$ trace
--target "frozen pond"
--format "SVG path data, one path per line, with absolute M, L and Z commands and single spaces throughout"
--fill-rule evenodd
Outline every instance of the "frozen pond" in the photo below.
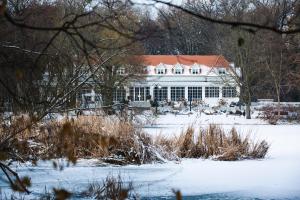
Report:
M 190 116 L 186 115 L 179 116 L 169 115 L 160 116 L 152 126 L 148 125 L 143 129 L 151 135 L 164 134 L 171 135 L 178 134 L 189 125 L 193 125 L 196 128 L 200 126 L 204 126 L 211 122 L 223 125 L 225 129 L 230 129 L 233 125 L 245 134 L 251 132 L 251 137 L 255 139 L 265 139 L 272 145 L 266 159 L 262 160 L 252 160 L 228 162 L 197 159 L 184 159 L 179 163 L 171 162 L 163 164 L 153 164 L 138 166 L 133 165 L 120 167 L 109 166 L 105 167 L 99 166 L 96 160 L 82 160 L 75 166 L 68 167 L 61 171 L 53 170 L 51 162 L 42 162 L 37 167 L 23 166 L 18 166 L 17 171 L 22 175 L 29 175 L 32 179 L 33 185 L 31 189 L 37 194 L 42 193 L 46 189 L 51 190 L 52 187 L 62 187 L 79 191 L 86 187 L 87 185 L 96 181 L 100 182 L 108 175 L 120 175 L 127 181 L 132 181 L 134 185 L 136 192 L 146 199 L 173 199 L 169 196 L 173 196 L 172 189 L 180 190 L 187 199 L 256 199 L 300 199 L 300 125 L 269 125 L 257 119 L 246 120 L 242 117 L 232 117 L 223 115 L 217 116 L 198 116 L 195 114 Z M 8 192 L 7 186 L 1 181 L 0 186 L 3 193 Z

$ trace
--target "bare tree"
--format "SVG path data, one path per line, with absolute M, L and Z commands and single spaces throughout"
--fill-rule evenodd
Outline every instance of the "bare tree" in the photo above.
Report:
M 209 15 L 205 13 L 195 11 L 188 8 L 183 5 L 174 4 L 172 1 L 154 0 L 148 0 L 148 5 L 149 2 L 153 4 L 157 3 L 165 5 L 172 8 L 175 8 L 200 19 L 213 23 L 217 24 L 230 26 L 234 28 L 239 27 L 244 30 L 249 32 L 254 33 L 261 30 L 266 30 L 274 32 L 280 34 L 295 34 L 300 32 L 300 29 L 297 20 L 299 16 L 299 4 L 298 0 L 265 1 L 255 0 L 231 1 L 222 0 L 214 1 L 206 1 L 202 2 L 204 7 L 208 5 L 208 7 L 212 8 L 211 11 L 223 5 L 224 5 L 231 10 L 245 5 L 247 9 L 240 13 L 241 14 L 250 13 L 257 8 L 266 8 L 269 12 L 268 8 L 272 7 L 275 12 L 273 13 L 267 12 L 263 13 L 265 21 L 262 22 L 261 20 L 257 22 L 246 19 L 241 18 L 237 19 L 228 18 L 224 18 L 223 19 L 224 15 Z M 269 18 L 270 14 L 272 15 L 276 14 L 276 18 Z M 188 3 L 192 3 L 195 1 L 188 1 Z M 241 16 L 236 15 L 237 18 Z M 214 5 L 213 7 L 210 5 Z M 229 7 L 234 6 L 231 8 Z
M 103 8 L 111 5 L 111 3 L 123 5 L 125 2 L 104 0 L 94 7 L 90 2 L 77 0 L 71 1 L 24 1 L 12 0 L 7 2 L 2 0 L 0 4 L 0 67 L 1 71 L 0 78 L 0 88 L 1 96 L 8 96 L 12 103 L 14 114 L 29 112 L 31 117 L 29 121 L 16 127 L 6 125 L 6 121 L 1 119 L 1 125 L 5 126 L 5 129 L 1 129 L 0 146 L 1 157 L 0 166 L 10 184 L 19 190 L 27 193 L 28 179 L 19 178 L 17 173 L 13 171 L 5 161 L 6 159 L 23 160 L 18 154 L 18 147 L 22 146 L 18 139 L 18 135 L 28 130 L 48 114 L 56 110 L 61 110 L 67 105 L 71 103 L 77 91 L 88 81 L 104 68 L 113 69 L 112 60 L 124 58 L 124 48 L 128 48 L 143 38 L 138 35 L 138 28 L 136 22 L 130 23 L 132 16 L 126 17 L 127 13 L 116 10 L 112 6 L 110 12 Z M 119 18 L 124 18 L 128 21 L 126 26 L 120 22 Z M 119 43 L 120 37 L 127 38 L 126 42 Z M 97 37 L 91 37 L 91 33 L 102 33 Z M 111 32 L 105 38 L 104 30 Z M 108 38 L 114 35 L 119 35 L 116 37 Z M 94 29 L 97 32 L 89 32 Z
M 275 89 L 276 98 L 277 102 L 278 118 L 280 114 L 280 102 L 282 90 L 283 82 L 286 78 L 288 74 L 288 68 L 286 60 L 285 45 L 281 37 L 271 36 L 263 43 L 265 43 L 264 48 L 264 53 L 260 56 L 265 56 L 265 58 L 262 64 L 264 66 L 266 66 L 267 72 L 269 74 L 270 80 Z

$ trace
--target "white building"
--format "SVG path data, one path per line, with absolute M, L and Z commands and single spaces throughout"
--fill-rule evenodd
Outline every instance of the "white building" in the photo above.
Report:
M 218 104 L 221 98 L 229 103 L 238 101 L 239 88 L 234 80 L 232 71 L 236 69 L 221 55 L 210 55 L 206 56 L 198 55 L 143 55 L 140 59 L 145 67 L 146 73 L 144 78 L 138 81 L 134 81 L 123 88 L 116 88 L 114 91 L 114 102 L 120 102 L 125 99 L 130 100 L 131 105 L 139 107 L 145 107 L 150 106 L 150 100 L 156 100 L 160 102 L 165 101 L 165 102 L 184 101 L 203 102 L 212 106 Z M 120 69 L 120 74 L 126 73 L 124 70 Z M 92 102 L 93 98 L 91 95 L 90 99 Z
M 125 87 L 126 96 L 131 100 L 133 105 L 141 105 L 143 104 L 138 102 L 144 102 L 150 99 L 160 101 L 179 101 L 183 100 L 188 101 L 203 101 L 210 105 L 216 105 L 222 99 L 228 102 L 237 101 L 239 100 L 238 96 L 239 90 L 233 77 L 232 71 L 232 67 L 228 61 L 223 56 L 215 55 L 204 56 L 198 55 L 144 55 L 142 59 L 146 68 L 146 77 L 141 81 L 132 82 L 129 87 Z M 119 100 L 119 97 L 116 90 L 115 100 Z

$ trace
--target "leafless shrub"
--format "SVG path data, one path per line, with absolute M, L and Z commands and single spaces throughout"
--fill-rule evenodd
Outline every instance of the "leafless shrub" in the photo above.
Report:
M 158 154 L 151 138 L 140 129 L 135 127 L 131 123 L 123 121 L 113 117 L 87 116 L 82 116 L 76 119 L 67 119 L 60 121 L 50 121 L 46 123 L 42 123 L 24 130 L 15 139 L 20 147 L 18 154 L 25 160 L 32 158 L 39 159 L 66 158 L 74 164 L 78 158 L 98 158 L 105 162 L 122 165 L 131 163 L 136 164 L 141 164 L 153 162 L 162 162 L 162 157 Z M 1 131 L 0 138 L 5 134 Z M 13 126 L 16 126 L 24 121 L 22 121 Z M 54 166 L 59 167 L 55 163 Z M 11 146 L 16 148 L 16 145 Z
M 277 115 L 275 115 L 274 111 L 274 107 L 268 106 L 262 108 L 262 114 L 261 112 L 260 118 L 268 122 L 269 124 L 276 125 L 279 119 Z
M 267 142 L 263 140 L 263 141 L 260 142 L 255 144 L 252 148 L 252 151 L 250 152 L 250 156 L 256 158 L 264 158 L 264 157 L 266 154 L 269 148 L 269 146 Z
M 112 176 L 108 176 L 100 185 L 100 183 L 96 183 L 90 184 L 90 185 L 87 190 L 81 193 L 81 196 L 95 199 L 108 200 L 120 200 L 131 199 L 135 199 L 137 198 L 134 193 L 133 186 L 131 182 L 127 183 L 125 183 L 122 179 L 120 175 L 116 178 Z
M 158 152 L 164 159 L 169 160 L 177 160 L 177 162 L 180 158 L 177 156 L 176 151 L 177 148 L 176 145 L 173 140 L 162 134 L 156 136 L 154 142 L 154 144 Z
M 225 131 L 219 126 L 211 124 L 205 129 L 200 129 L 200 132 L 196 137 L 194 129 L 190 127 L 178 137 L 173 138 L 168 141 L 169 146 L 176 149 L 170 149 L 177 152 L 175 153 L 181 158 L 207 158 L 211 157 L 217 160 L 229 161 L 245 159 L 257 159 L 264 158 L 269 148 L 269 146 L 265 140 L 255 143 L 250 140 L 248 136 L 243 137 L 239 134 L 235 128 L 232 128 L 229 133 L 225 133 Z M 167 148 L 165 148 L 166 151 L 171 151 Z M 165 140 L 164 143 L 168 143 Z
M 277 124 L 279 120 L 284 121 L 288 121 L 290 122 L 295 121 L 299 121 L 300 119 L 300 111 L 299 107 L 291 106 L 281 106 L 280 110 L 276 107 L 272 106 L 266 106 L 260 109 L 261 112 L 260 117 L 260 118 L 266 121 L 270 124 L 275 125 Z
M 75 164 L 78 158 L 98 158 L 104 162 L 118 165 L 135 164 L 142 164 L 154 162 L 164 162 L 164 160 L 179 160 L 179 158 L 207 158 L 211 157 L 218 160 L 234 160 L 264 158 L 268 150 L 269 146 L 264 140 L 257 143 L 250 141 L 248 137 L 242 137 L 234 127 L 228 134 L 219 126 L 211 124 L 205 129 L 201 128 L 199 134 L 195 135 L 195 131 L 191 126 L 178 137 L 169 138 L 162 135 L 154 139 L 132 124 L 113 117 L 87 116 L 82 116 L 75 119 L 67 119 L 59 121 L 52 121 L 34 126 L 27 129 L 16 140 L 19 147 L 18 154 L 25 160 L 31 159 L 35 160 L 40 159 L 65 158 L 70 162 Z M 53 167 L 62 168 L 56 162 Z M 19 124 L 26 124 L 23 119 Z M 2 160 L 5 160 L 5 153 L 3 156 Z

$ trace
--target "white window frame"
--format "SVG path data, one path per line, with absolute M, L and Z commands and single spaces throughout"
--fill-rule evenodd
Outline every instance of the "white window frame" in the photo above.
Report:
M 185 99 L 185 87 L 171 87 L 171 101 L 180 101 Z
M 161 67 L 157 68 L 156 69 L 156 74 L 166 74 L 166 69 Z
M 168 87 L 163 87 L 157 86 L 155 87 L 154 87 L 153 91 L 154 99 L 156 99 L 158 101 L 163 101 L 167 100 L 168 96 Z
M 123 75 L 127 72 L 126 71 L 124 67 L 121 67 L 117 69 L 116 73 L 119 75 Z
M 197 101 L 202 100 L 202 87 L 197 87 L 197 86 L 195 87 L 188 87 L 188 101 L 195 101 L 195 100 Z
M 205 98 L 219 98 L 219 94 L 220 88 L 215 86 L 208 86 L 210 87 L 205 87 Z
M 174 74 L 183 74 L 183 70 L 185 70 L 181 67 L 175 67 L 174 70 Z
M 145 101 L 147 100 L 147 96 L 151 95 L 150 94 L 150 87 L 146 86 L 143 86 L 139 87 L 131 87 L 129 88 L 131 100 L 137 102 Z
M 173 73 L 176 74 L 183 74 L 184 73 L 184 69 L 181 65 L 177 64 L 173 69 Z
M 236 87 L 230 86 L 225 86 L 227 87 L 222 87 L 222 97 L 227 98 L 233 98 L 237 97 L 237 92 Z
M 201 68 L 197 67 L 193 67 L 191 70 L 191 74 L 201 74 Z
M 113 91 L 113 101 L 116 102 L 120 102 L 124 99 L 126 99 L 126 92 L 125 88 L 121 87 L 119 88 L 115 88 Z

